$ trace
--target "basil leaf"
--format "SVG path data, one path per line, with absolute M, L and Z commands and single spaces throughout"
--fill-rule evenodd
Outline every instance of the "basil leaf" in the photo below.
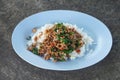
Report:
M 34 54 L 38 55 L 38 49 L 37 48 L 33 48 L 32 51 Z

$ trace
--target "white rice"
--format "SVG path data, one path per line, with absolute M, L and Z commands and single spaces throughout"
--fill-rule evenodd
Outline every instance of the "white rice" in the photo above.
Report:
M 69 58 L 72 60 L 76 59 L 75 58 L 84 56 L 86 49 L 85 47 L 90 45 L 93 44 L 93 40 L 94 41 L 90 36 L 89 37 L 87 33 L 83 31 L 83 28 L 79 28 L 75 25 L 73 25 L 68 23 L 64 23 L 62 24 L 70 28 L 73 28 L 84 37 L 81 39 L 85 42 L 85 46 L 84 44 L 83 47 L 80 48 L 80 52 L 81 50 L 80 54 L 79 54 L 74 51 L 71 53 L 70 54 L 71 57 Z M 27 42 L 27 45 L 30 46 L 31 44 L 36 42 L 34 39 L 37 35 L 37 38 L 41 33 L 42 31 L 43 34 L 37 41 L 37 43 L 42 43 L 45 39 L 46 37 L 45 30 L 48 29 L 52 28 L 54 25 L 54 24 L 45 24 L 45 25 L 37 29 L 37 32 L 34 34 L 33 35 L 30 41 Z M 37 48 L 40 48 L 38 46 L 40 45 L 37 45 Z M 54 23 L 56 24 L 58 23 Z M 88 46 L 88 48 L 89 48 L 89 47 Z

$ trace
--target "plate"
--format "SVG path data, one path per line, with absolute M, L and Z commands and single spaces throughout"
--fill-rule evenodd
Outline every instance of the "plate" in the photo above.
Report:
M 41 68 L 52 70 L 66 71 L 80 69 L 93 65 L 97 63 L 103 59 L 107 56 L 112 46 L 112 37 L 110 32 L 106 25 L 102 22 L 96 18 L 84 13 L 75 11 L 65 10 L 52 10 L 50 11 L 46 11 L 34 14 L 26 18 L 19 23 L 15 28 L 12 35 L 12 45 L 17 55 L 21 57 L 22 59 L 35 66 Z M 35 27 L 42 26 L 45 24 L 51 23 L 55 23 L 56 22 L 62 22 L 69 23 L 74 25 L 75 24 L 79 27 L 85 29 L 83 30 L 94 39 L 94 43 L 96 43 L 90 47 L 92 50 L 92 52 L 86 52 L 84 57 L 78 58 L 74 60 L 70 60 L 65 62 L 56 62 L 56 63 L 49 61 L 47 61 L 42 58 L 41 57 L 34 54 L 27 50 L 26 44 L 27 42 L 26 37 L 30 35 L 31 34 L 31 30 Z

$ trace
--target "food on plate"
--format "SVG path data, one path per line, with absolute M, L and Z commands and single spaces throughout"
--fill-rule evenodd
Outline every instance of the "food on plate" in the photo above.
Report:
M 27 43 L 27 49 L 33 53 L 37 55 L 39 55 L 45 59 L 46 60 L 52 60 L 53 62 L 62 61 L 66 61 L 70 59 L 72 59 L 72 60 L 76 58 L 76 57 L 80 57 L 84 55 L 85 51 L 85 50 L 86 45 L 90 45 L 93 43 L 93 39 L 90 36 L 86 35 L 88 34 L 82 31 L 84 30 L 79 28 L 75 25 L 74 25 L 66 23 L 56 23 L 52 24 L 46 24 L 43 26 L 39 28 L 33 28 L 32 31 L 32 36 L 27 37 L 28 42 Z

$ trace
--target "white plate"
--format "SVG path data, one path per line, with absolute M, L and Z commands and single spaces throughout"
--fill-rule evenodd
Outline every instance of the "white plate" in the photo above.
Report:
M 110 50 L 112 45 L 112 37 L 110 32 L 106 26 L 105 24 L 104 24 L 99 20 L 91 16 L 84 13 L 79 12 L 75 11 L 63 10 L 54 10 L 50 11 L 46 11 L 35 14 L 21 21 L 16 27 L 13 32 L 12 37 L 12 44 L 15 51 L 17 55 L 18 55 L 24 60 L 31 64 L 40 68 L 48 69 L 53 70 L 59 70 L 63 71 L 72 70 L 81 69 L 92 65 L 97 63 L 106 57 Z M 54 63 L 50 61 L 46 61 L 39 56 L 36 55 L 28 51 L 26 45 L 26 41 L 27 43 L 26 37 L 31 34 L 31 30 L 35 27 L 42 26 L 45 24 L 51 23 L 55 23 L 56 22 L 63 22 L 72 24 L 76 24 L 77 26 L 81 28 L 81 27 L 85 29 L 83 30 L 89 34 L 94 40 L 95 43 L 92 47 L 91 45 L 91 49 L 93 49 L 93 51 L 92 53 L 86 52 L 84 57 L 75 59 L 76 60 L 72 60 L 64 62 L 60 62 Z

